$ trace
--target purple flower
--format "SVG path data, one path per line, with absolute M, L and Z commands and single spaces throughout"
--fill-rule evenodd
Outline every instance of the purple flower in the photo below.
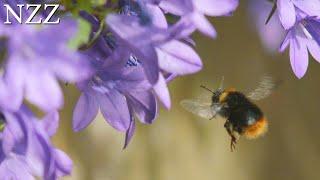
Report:
M 132 15 L 109 15 L 107 18 L 107 23 L 116 38 L 116 43 L 120 45 L 114 49 L 128 59 L 132 55 L 138 58 L 143 68 L 147 78 L 151 84 L 155 84 L 158 80 L 161 70 L 171 73 L 175 73 L 181 75 L 183 75 L 197 72 L 202 68 L 202 64 L 201 60 L 195 51 L 190 47 L 184 43 L 175 39 L 180 32 L 181 27 L 180 25 L 168 27 L 164 14 L 159 7 L 153 5 L 147 4 L 144 8 L 145 11 L 143 16 L 148 16 L 141 19 L 141 17 Z
M 76 23 L 70 20 L 65 19 L 59 25 L 47 26 L 41 28 L 28 25 L 18 26 L 4 26 L 0 25 L 0 36 L 5 36 L 5 41 L 3 44 L 7 50 L 6 62 L 4 68 L 4 80 L 13 95 L 14 98 L 9 101 L 2 101 L 9 104 L 7 106 L 16 109 L 21 105 L 24 95 L 29 102 L 34 104 L 43 110 L 48 112 L 52 110 L 59 109 L 63 103 L 63 97 L 62 92 L 57 80 L 59 79 L 68 82 L 76 82 L 84 79 L 89 76 L 89 66 L 81 58 L 80 54 L 68 48 L 68 41 L 73 35 L 76 29 Z
M 170 105 L 170 99 L 168 90 L 164 79 L 162 73 L 158 72 L 160 77 L 158 82 L 154 86 L 149 82 L 143 69 L 142 62 L 132 55 L 128 56 L 129 51 L 113 36 L 107 35 L 107 32 L 103 32 L 98 38 L 95 44 L 90 48 L 83 52 L 87 57 L 96 71 L 95 75 L 89 80 L 77 84 L 82 93 L 74 109 L 73 118 L 73 129 L 78 132 L 88 126 L 94 119 L 100 109 L 106 121 L 117 130 L 122 132 L 126 132 L 126 136 L 124 148 L 127 146 L 134 133 L 135 126 L 134 113 L 142 123 L 150 124 L 154 121 L 157 114 L 158 104 L 157 106 L 156 95 L 168 108 Z M 83 12 L 82 16 L 90 22 L 93 26 L 93 36 L 97 33 L 99 23 L 97 19 Z
M 288 31 L 287 35 L 280 48 L 280 51 L 284 51 L 287 46 L 290 45 L 290 60 L 293 71 L 298 78 L 302 78 L 305 74 L 307 70 L 308 64 L 308 51 L 314 58 L 314 59 L 320 62 L 320 30 L 319 32 L 320 26 L 320 22 L 317 18 L 308 17 L 302 20 Z
M 186 21 L 190 23 L 197 29 L 204 34 L 212 38 L 216 37 L 216 32 L 210 22 L 206 19 L 205 15 L 210 16 L 226 16 L 231 14 L 237 7 L 240 1 L 236 0 L 164 0 L 160 2 L 159 6 L 167 12 L 176 15 L 183 17 L 183 21 Z
M 101 33 L 93 46 L 83 52 L 91 63 L 97 73 L 90 79 L 77 84 L 82 93 L 74 109 L 73 122 L 73 129 L 77 131 L 81 130 L 89 125 L 95 117 L 99 110 L 110 125 L 117 130 L 126 133 L 125 148 L 134 134 L 135 126 L 134 114 L 142 123 L 151 124 L 157 115 L 157 97 L 166 108 L 170 108 L 171 104 L 170 97 L 166 82 L 177 76 L 198 72 L 202 67 L 202 63 L 200 58 L 194 50 L 186 43 L 188 39 L 180 32 L 185 27 L 183 23 L 179 23 L 169 26 L 162 11 L 154 1 L 143 4 L 139 1 L 121 1 L 120 5 L 121 15 L 112 14 L 107 16 L 108 29 Z M 88 20 L 93 26 L 92 36 L 96 35 L 99 28 L 99 20 L 83 12 L 81 16 Z
M 318 0 L 277 0 L 277 9 L 280 21 L 285 29 L 289 29 L 294 26 L 297 20 L 298 20 L 297 15 L 300 12 L 302 12 L 308 16 L 320 16 L 320 1 Z
M 33 179 L 33 177 L 40 177 L 44 179 L 52 180 L 65 175 L 70 174 L 72 167 L 72 162 L 66 154 L 52 145 L 49 138 L 55 133 L 58 126 L 58 113 L 54 112 L 50 113 L 41 121 L 35 118 L 31 112 L 26 107 L 22 107 L 16 112 L 10 112 L 2 109 L 0 115 L 1 122 L 0 143 L 1 143 L 0 154 L 0 179 Z
M 267 17 L 270 12 L 272 8 L 272 3 L 265 0 L 250 0 L 249 3 L 249 18 L 248 16 L 249 21 L 250 21 L 254 20 L 255 22 L 253 25 L 256 29 L 259 35 L 263 45 L 268 52 L 273 53 L 277 52 L 278 49 L 285 35 L 285 31 L 281 25 L 281 24 L 278 18 L 272 17 L 268 23 L 269 24 L 265 24 Z
M 121 132 L 127 132 L 127 136 L 125 146 L 127 145 L 133 134 L 134 130 L 134 113 L 139 118 L 140 122 L 147 124 L 151 124 L 155 119 L 157 112 L 157 103 L 155 94 L 160 91 L 163 96 L 168 96 L 168 94 L 165 83 L 161 76 L 160 81 L 163 85 L 157 85 L 154 88 L 155 92 L 152 91 L 152 87 L 146 78 L 142 68 L 136 58 L 132 57 L 127 63 L 115 63 L 104 68 L 100 68 L 91 80 L 77 84 L 82 93 L 75 107 L 73 117 L 73 129 L 77 131 L 81 130 L 90 124 L 97 114 L 99 109 L 106 120 L 112 127 Z M 165 89 L 156 90 L 157 88 L 161 88 L 164 87 Z

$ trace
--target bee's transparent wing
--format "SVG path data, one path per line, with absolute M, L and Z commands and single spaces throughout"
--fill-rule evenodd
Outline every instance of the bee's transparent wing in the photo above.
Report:
M 181 106 L 188 111 L 203 118 L 207 119 L 211 119 L 215 116 L 215 112 L 213 110 L 211 103 L 202 101 L 198 99 L 185 99 L 180 102 Z
M 271 77 L 268 76 L 264 76 L 260 82 L 257 88 L 248 94 L 248 97 L 253 100 L 257 101 L 265 98 L 271 94 L 273 89 L 275 88 L 275 85 Z

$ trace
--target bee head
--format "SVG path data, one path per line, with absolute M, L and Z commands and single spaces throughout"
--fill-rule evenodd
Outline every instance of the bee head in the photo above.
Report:
M 218 89 L 217 89 L 213 92 L 212 101 L 214 103 L 219 103 L 219 101 L 220 97 L 224 90 L 223 86 L 224 80 L 224 76 L 222 76 L 222 78 Z
M 212 101 L 214 103 L 219 103 L 219 100 L 221 95 L 223 91 L 223 89 L 221 88 L 219 88 L 213 92 Z

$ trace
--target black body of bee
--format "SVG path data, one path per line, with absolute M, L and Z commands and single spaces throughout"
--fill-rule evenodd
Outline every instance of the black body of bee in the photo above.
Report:
M 219 90 L 215 91 L 212 97 L 212 101 L 213 107 L 218 107 L 216 113 L 227 120 L 224 126 L 231 137 L 231 150 L 233 150 L 237 141 L 236 137 L 236 133 L 240 135 L 245 135 L 247 138 L 252 139 L 258 137 L 266 132 L 267 128 L 267 122 L 264 117 L 263 113 L 258 106 L 251 102 L 244 94 L 233 89 L 229 89 L 225 90 Z

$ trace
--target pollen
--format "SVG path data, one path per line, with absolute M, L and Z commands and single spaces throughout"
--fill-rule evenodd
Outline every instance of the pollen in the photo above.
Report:
M 264 117 L 260 119 L 253 124 L 247 127 L 244 132 L 244 136 L 249 139 L 254 139 L 259 137 L 263 135 L 267 132 L 268 128 L 268 123 L 266 119 L 266 117 L 265 119 Z

